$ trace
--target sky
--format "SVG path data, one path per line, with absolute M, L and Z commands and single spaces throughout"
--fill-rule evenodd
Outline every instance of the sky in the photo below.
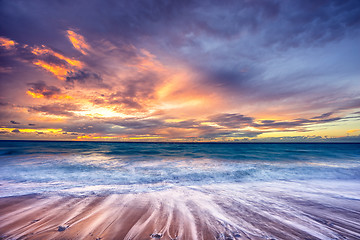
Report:
M 236 0 L 232 1 L 188 0 L 175 1 L 153 0 L 136 1 L 64 0 L 0 0 L 0 140 L 148 141 L 236 141 L 273 142 L 341 141 L 360 142 L 360 1 L 356 0 Z

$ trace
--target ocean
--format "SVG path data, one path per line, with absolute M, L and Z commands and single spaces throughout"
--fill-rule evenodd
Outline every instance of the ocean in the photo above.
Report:
M 207 240 L 212 239 L 344 239 L 360 239 L 360 150 L 360 144 L 314 143 L 144 143 L 0 141 L 0 239 L 166 239 L 170 240 L 191 239 Z
M 78 194 L 101 193 L 127 193 L 153 191 L 165 189 L 177 186 L 197 186 L 224 183 L 269 182 L 274 181 L 339 180 L 360 181 L 360 144 L 332 144 L 256 143 L 247 144 L 239 143 L 118 143 L 96 142 L 35 142 L 0 141 L 0 196 L 10 196 L 37 193 Z

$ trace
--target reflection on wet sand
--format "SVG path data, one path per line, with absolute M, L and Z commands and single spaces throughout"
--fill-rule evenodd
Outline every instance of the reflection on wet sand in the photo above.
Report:
M 133 239 L 201 239 L 205 240 L 216 239 L 360 239 L 360 182 L 341 182 L 327 183 L 326 188 L 323 182 L 279 182 L 236 184 L 220 184 L 205 186 L 183 187 L 176 187 L 166 190 L 147 193 L 127 194 L 90 195 L 84 196 L 32 195 L 16 197 L 5 197 L 0 199 L 0 239 Z

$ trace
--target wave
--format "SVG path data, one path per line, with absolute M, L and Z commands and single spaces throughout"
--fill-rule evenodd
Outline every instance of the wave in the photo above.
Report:
M 83 189 L 84 195 L 90 187 L 98 192 L 115 193 L 125 193 L 151 191 L 169 188 L 175 186 L 189 186 L 219 183 L 252 182 L 281 180 L 286 181 L 325 179 L 332 180 L 360 180 L 360 162 L 355 160 L 339 161 L 323 161 L 315 160 L 304 162 L 279 162 L 235 161 L 212 159 L 167 158 L 151 159 L 139 157 L 111 157 L 101 154 L 79 155 L 63 155 L 59 155 L 22 156 L 7 158 L 0 158 L 1 163 L 0 172 L 1 196 L 8 196 L 35 193 L 70 191 L 68 189 L 78 188 Z
M 99 192 L 125 193 L 151 191 L 170 188 L 174 186 L 185 186 L 204 185 L 218 183 L 225 183 L 271 181 L 277 180 L 290 181 L 318 179 L 326 180 L 360 180 L 360 144 L 202 144 L 116 143 L 72 142 L 12 142 L 1 141 L 0 146 L 0 190 L 0 196 L 9 196 L 33 193 L 60 192 L 75 188 L 88 189 L 95 189 Z

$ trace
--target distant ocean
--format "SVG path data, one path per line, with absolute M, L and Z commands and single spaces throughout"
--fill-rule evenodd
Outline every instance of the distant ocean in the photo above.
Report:
M 115 239 L 207 240 L 274 239 L 279 240 L 339 240 L 360 239 L 360 144 L 317 144 L 233 143 L 140 143 L 0 141 L 0 239 L 27 239 L 31 240 L 66 239 Z
M 177 186 L 201 186 L 217 184 L 279 181 L 284 182 L 305 181 L 312 180 L 321 181 L 325 184 L 329 181 L 360 181 L 360 144 L 288 143 L 253 143 L 247 144 L 239 143 L 128 143 L 86 142 L 49 142 L 23 141 L 0 141 L 0 197 L 39 193 L 44 194 L 73 194 L 77 195 L 90 194 L 131 193 L 149 192 L 167 189 Z

